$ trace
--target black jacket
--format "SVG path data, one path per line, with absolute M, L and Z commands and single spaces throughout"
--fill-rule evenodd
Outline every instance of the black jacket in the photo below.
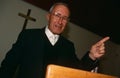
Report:
M 44 78 L 45 74 L 46 66 L 49 64 L 53 64 L 65 66 L 75 68 L 77 68 L 90 71 L 92 69 L 96 66 L 98 62 L 96 61 L 91 60 L 88 55 L 88 51 L 86 54 L 81 60 L 78 60 L 78 59 L 75 54 L 75 50 L 74 45 L 73 43 L 62 36 L 59 37 L 58 42 L 54 45 L 56 46 L 52 46 L 47 38 L 47 37 L 45 34 L 45 30 L 44 28 L 42 29 L 27 29 L 21 32 L 16 42 L 6 55 L 5 59 L 2 62 L 0 69 L 0 78 L 13 78 L 15 72 L 17 72 L 17 77 L 18 78 Z M 16 70 L 17 68 L 17 71 Z

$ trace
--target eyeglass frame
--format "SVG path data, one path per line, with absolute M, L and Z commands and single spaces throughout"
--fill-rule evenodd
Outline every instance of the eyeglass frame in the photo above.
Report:
M 66 16 L 61 16 L 61 14 L 60 13 L 54 12 L 55 13 L 50 13 L 58 19 L 62 19 L 65 23 L 66 22 L 70 20 L 70 18 Z

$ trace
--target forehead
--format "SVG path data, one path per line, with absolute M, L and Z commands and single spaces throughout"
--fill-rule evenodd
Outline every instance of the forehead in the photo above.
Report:
M 64 5 L 57 5 L 53 8 L 52 12 L 57 12 L 67 16 L 69 16 L 70 13 L 68 7 Z

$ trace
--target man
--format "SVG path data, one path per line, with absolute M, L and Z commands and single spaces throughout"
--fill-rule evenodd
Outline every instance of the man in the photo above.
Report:
M 75 50 L 74 45 L 73 43 L 62 36 L 61 35 L 65 28 L 69 19 L 70 13 L 70 12 L 66 4 L 62 3 L 56 3 L 56 4 L 52 6 L 49 13 L 47 14 L 48 24 L 47 26 L 41 29 L 28 29 L 21 32 L 18 38 L 18 39 L 11 49 L 6 55 L 6 56 L 1 65 L 0 72 L 0 78 L 13 78 L 17 68 L 17 72 L 16 77 L 19 78 L 44 78 L 46 70 L 46 66 L 49 64 L 54 64 L 71 67 L 90 71 L 96 67 L 98 63 L 99 60 L 98 59 L 104 55 L 105 51 L 104 42 L 106 42 L 109 38 L 110 37 L 106 37 L 101 40 L 91 47 L 90 51 L 87 52 L 81 60 L 78 60 L 78 59 L 75 54 Z M 56 37 L 54 41 L 52 37 Z

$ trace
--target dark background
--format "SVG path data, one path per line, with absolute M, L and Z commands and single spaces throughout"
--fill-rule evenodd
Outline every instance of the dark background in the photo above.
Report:
M 56 2 L 63 2 L 67 3 L 70 7 L 71 12 L 72 12 L 71 14 L 70 21 L 75 24 L 88 30 L 95 33 L 100 36 L 104 37 L 106 36 L 110 36 L 110 40 L 115 43 L 120 45 L 120 32 L 119 28 L 120 24 L 120 0 L 41 0 L 43 1 L 39 0 L 23 0 L 30 3 L 36 6 L 48 11 L 51 5 Z

